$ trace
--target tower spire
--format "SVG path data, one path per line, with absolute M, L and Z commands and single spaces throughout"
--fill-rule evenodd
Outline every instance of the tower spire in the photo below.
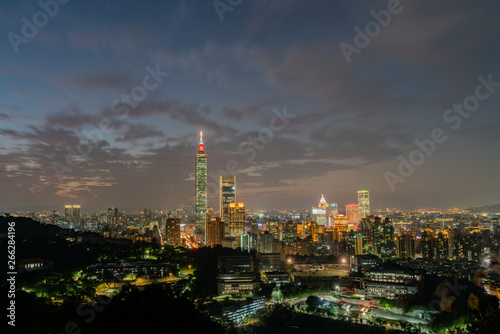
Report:
M 204 148 L 203 137 L 203 133 L 204 132 L 200 131 L 200 136 L 199 149 L 199 153 L 204 153 Z

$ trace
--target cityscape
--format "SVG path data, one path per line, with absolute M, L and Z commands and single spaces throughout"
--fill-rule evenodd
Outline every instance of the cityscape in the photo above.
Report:
M 5 255 L 0 288 L 4 301 L 4 327 L 7 333 L 363 333 L 496 333 L 500 317 L 500 213 L 499 142 L 500 71 L 496 4 L 446 0 L 437 4 L 393 0 L 372 2 L 277 0 L 214 0 L 203 4 L 187 0 L 137 2 L 100 1 L 24 0 L 6 7 L 0 18 L 5 50 L 0 72 L 5 94 L 0 101 L 0 245 Z

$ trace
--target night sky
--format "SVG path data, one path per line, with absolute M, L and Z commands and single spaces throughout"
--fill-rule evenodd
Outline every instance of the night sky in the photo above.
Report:
M 302 209 L 317 205 L 323 193 L 328 202 L 338 202 L 340 206 L 357 201 L 357 190 L 370 190 L 372 208 L 449 208 L 500 203 L 500 28 L 498 24 L 499 2 L 495 1 L 381 1 L 245 0 L 197 1 L 73 1 L 53 7 L 54 0 L 41 0 L 52 4 L 47 15 L 36 1 L 3 1 L 0 16 L 1 43 L 0 66 L 0 209 L 62 209 L 65 204 L 81 204 L 84 211 L 101 210 L 114 205 L 122 210 L 149 208 L 166 210 L 194 204 L 194 166 L 199 134 L 203 130 L 209 170 L 209 206 L 218 209 L 216 194 L 219 173 L 237 174 L 237 200 L 245 203 L 248 209 Z M 401 159 L 414 161 L 416 167 L 398 172 Z M 427 140 L 427 153 L 411 153 L 419 148 L 414 140 Z M 466 103 L 471 111 L 453 109 L 455 105 Z M 440 142 L 428 145 L 434 131 Z M 389 174 L 394 181 L 392 189 L 387 180 Z

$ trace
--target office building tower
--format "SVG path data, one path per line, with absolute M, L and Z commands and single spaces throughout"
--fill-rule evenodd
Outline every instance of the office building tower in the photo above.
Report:
M 149 223 L 151 222 L 152 217 L 151 210 L 148 210 L 145 208 L 143 213 L 144 217 L 144 223 L 148 224 Z
M 236 203 L 236 191 L 235 189 L 236 185 L 235 181 L 237 176 L 220 176 L 220 181 L 219 204 L 219 213 L 223 220 L 227 222 L 228 216 L 228 207 L 229 203 Z
M 222 241 L 225 236 L 225 222 L 221 217 L 216 217 L 207 222 L 206 238 L 206 242 L 207 246 L 213 247 L 217 245 L 222 245 Z
M 357 231 L 357 227 L 359 223 L 359 205 L 357 204 L 347 204 L 346 207 L 346 216 L 348 220 L 349 224 L 351 224 L 354 226 L 354 230 Z
M 323 193 L 319 203 L 318 208 L 320 208 L 326 210 L 328 206 L 328 204 L 325 199 Z
M 281 240 L 279 224 L 279 221 L 277 220 L 268 220 L 266 224 L 268 228 L 268 231 L 272 234 L 275 239 L 280 240 Z
M 179 246 L 181 245 L 180 232 L 180 219 L 176 218 L 168 218 L 166 222 L 166 234 L 167 244 L 173 246 Z
M 339 215 L 335 218 L 334 223 L 334 229 L 340 232 L 345 232 L 349 231 L 349 222 L 347 218 L 343 215 Z
M 72 209 L 72 205 L 65 205 L 65 215 L 64 215 L 66 220 L 67 220 L 71 219 Z
M 434 240 L 434 232 L 432 229 L 426 228 L 422 233 L 421 241 L 421 245 L 422 257 L 425 259 L 430 259 L 434 258 L 434 246 L 433 248 Z
M 199 231 L 205 231 L 207 208 L 207 156 L 204 151 L 204 145 L 202 135 L 204 134 L 200 131 L 200 141 L 198 147 L 198 153 L 196 154 L 195 169 L 195 219 L 196 229 Z
M 397 258 L 402 259 L 415 259 L 415 239 L 410 235 L 404 235 L 402 236 L 397 238 L 397 253 L 396 251 Z
M 370 215 L 370 208 L 369 191 L 365 190 L 360 190 L 362 191 L 358 191 L 358 198 L 359 214 L 359 218 L 361 219 L 366 217 Z
M 258 235 L 248 232 L 247 233 L 240 235 L 240 247 L 242 251 L 245 251 L 250 252 L 253 250 L 257 250 L 258 246 Z
M 108 208 L 107 215 L 107 224 L 109 225 L 113 225 L 117 224 L 118 220 L 118 215 L 119 213 L 117 208 L 116 208 L 110 207 L 112 208 Z
M 79 222 L 80 220 L 81 215 L 80 211 L 81 207 L 80 205 L 73 205 L 73 213 L 72 211 L 73 221 L 75 222 Z
M 312 207 L 312 220 L 316 222 L 318 224 L 316 225 L 325 226 L 326 224 L 328 203 L 326 203 L 326 201 L 323 195 L 322 196 L 318 205 L 318 207 Z
M 275 247 L 275 240 L 274 236 L 270 233 L 269 232 L 265 232 L 259 235 L 258 244 L 258 252 L 263 253 L 274 253 Z
M 328 205 L 326 209 L 326 226 L 333 226 L 335 218 L 338 214 L 338 204 L 336 203 L 328 203 Z
M 355 255 L 363 255 L 366 243 L 366 236 L 363 235 L 358 233 L 355 237 Z
M 285 245 L 293 245 L 294 242 L 298 235 L 298 226 L 296 222 L 292 221 L 287 221 L 283 226 L 283 234 L 282 238 Z
M 228 208 L 228 219 L 227 223 L 228 233 L 229 236 L 238 236 L 244 234 L 245 216 L 245 208 L 244 203 L 229 203 Z

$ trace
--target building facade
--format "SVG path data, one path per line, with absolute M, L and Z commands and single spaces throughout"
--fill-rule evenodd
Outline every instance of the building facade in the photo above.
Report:
M 195 215 L 196 215 L 195 219 L 196 229 L 199 231 L 204 231 L 206 226 L 207 204 L 207 156 L 204 151 L 203 134 L 204 133 L 200 132 L 200 141 L 198 147 L 198 153 L 196 154 L 195 169 Z
M 219 209 L 219 213 L 223 220 L 227 222 L 228 220 L 228 209 L 229 203 L 236 203 L 236 176 L 232 175 L 230 176 L 220 176 Z
M 370 206 L 369 191 L 365 190 L 362 190 L 358 191 L 358 198 L 359 214 L 359 218 L 362 219 L 370 215 Z
M 229 236 L 235 236 L 239 237 L 240 235 L 244 234 L 245 216 L 245 208 L 244 203 L 229 203 L 228 208 L 228 216 L 227 227 Z

